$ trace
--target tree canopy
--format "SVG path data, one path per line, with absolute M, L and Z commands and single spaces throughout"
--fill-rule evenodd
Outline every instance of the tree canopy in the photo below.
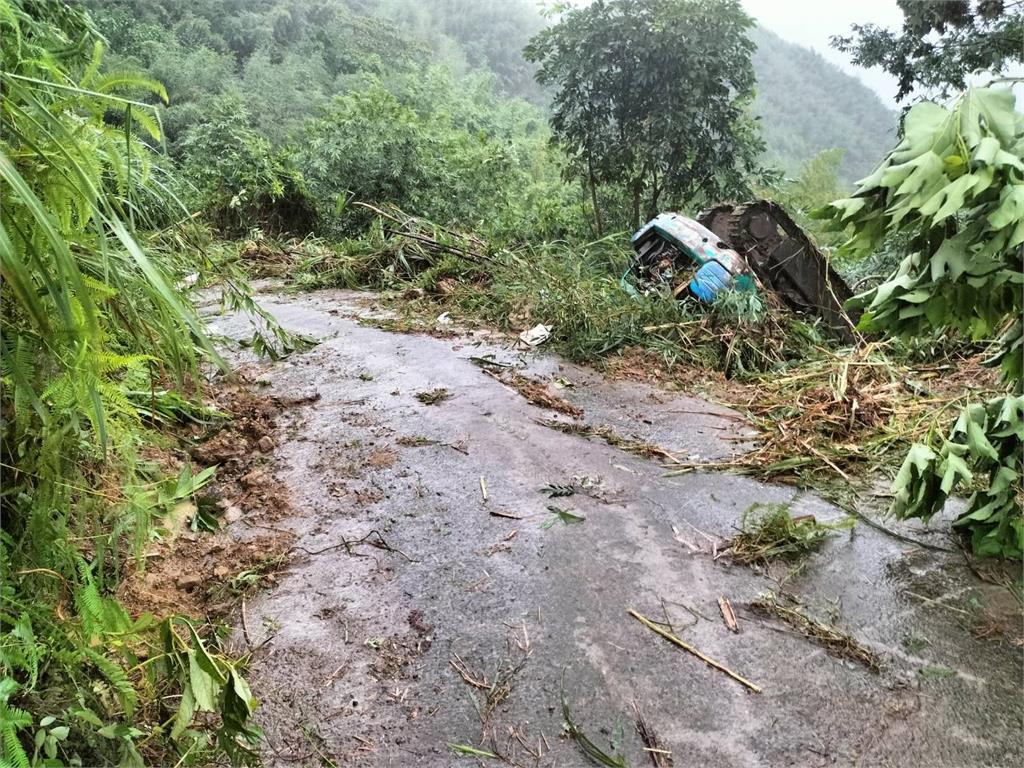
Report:
M 754 47 L 746 33 L 753 23 L 736 0 L 597 0 L 589 6 L 567 10 L 554 25 L 537 34 L 526 49 L 526 58 L 539 64 L 538 82 L 556 89 L 551 122 L 557 141 L 570 153 L 570 173 L 587 181 L 597 210 L 596 186 L 608 184 L 621 186 L 630 197 L 634 226 L 639 224 L 642 210 L 653 216 L 666 198 L 674 206 L 729 196 L 742 191 L 764 148 L 747 108 L 755 86 L 751 57 Z
M 967 87 L 969 75 L 977 71 L 1000 73 L 1008 64 L 1024 62 L 1024 9 L 1018 0 L 947 0 L 941 2 L 923 2 L 919 0 L 897 0 L 905 19 L 901 30 L 897 32 L 871 24 L 854 24 L 851 36 L 833 36 L 832 43 L 838 50 L 853 54 L 854 63 L 864 67 L 879 66 L 897 78 L 899 82 L 898 100 L 922 89 L 943 97 Z

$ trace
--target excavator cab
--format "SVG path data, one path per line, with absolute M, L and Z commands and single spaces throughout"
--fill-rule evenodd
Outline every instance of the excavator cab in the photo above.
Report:
M 753 287 L 748 267 L 739 254 L 732 250 L 713 232 L 694 220 L 676 213 L 663 213 L 654 218 L 632 236 L 632 244 L 636 255 L 631 271 L 638 288 L 645 293 L 664 285 L 671 285 L 673 295 L 677 297 L 687 293 L 704 302 L 710 302 L 722 291 L 730 288 L 745 289 Z

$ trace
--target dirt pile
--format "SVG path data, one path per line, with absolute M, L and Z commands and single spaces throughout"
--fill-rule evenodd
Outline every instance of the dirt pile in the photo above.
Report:
M 169 535 L 153 543 L 146 555 L 145 568 L 131 573 L 120 586 L 117 594 L 133 615 L 149 612 L 161 617 L 175 612 L 216 617 L 227 615 L 242 594 L 262 584 L 275 582 L 275 572 L 287 561 L 294 536 L 284 529 L 276 529 L 269 524 L 290 514 L 287 491 L 273 478 L 272 455 L 275 445 L 276 420 L 282 409 L 296 403 L 259 395 L 244 380 L 212 386 L 207 392 L 209 404 L 233 418 L 212 427 L 194 427 L 177 435 L 197 469 L 217 465 L 214 481 L 201 491 L 197 499 L 179 506 L 168 518 Z M 193 520 L 197 512 L 197 502 L 210 510 L 219 523 L 217 531 L 194 530 Z M 177 457 L 168 455 L 166 464 L 177 463 Z

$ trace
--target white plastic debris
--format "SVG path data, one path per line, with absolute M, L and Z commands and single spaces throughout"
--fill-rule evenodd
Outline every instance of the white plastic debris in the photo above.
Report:
M 438 325 L 445 326 L 449 325 L 453 322 L 450 317 L 450 313 L 446 311 L 440 315 L 436 318 L 436 322 Z
M 519 340 L 530 347 L 534 347 L 546 341 L 550 336 L 552 327 L 541 324 L 539 324 L 528 330 L 520 333 Z

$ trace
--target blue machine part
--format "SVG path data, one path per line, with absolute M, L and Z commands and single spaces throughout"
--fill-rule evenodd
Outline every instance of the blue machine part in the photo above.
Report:
M 663 213 L 648 222 L 632 236 L 631 241 L 635 250 L 640 250 L 643 244 L 654 238 L 670 243 L 693 260 L 699 267 L 711 261 L 719 261 L 735 275 L 746 270 L 746 263 L 736 252 L 728 248 L 717 235 L 694 220 L 676 213 Z
M 721 264 L 716 261 L 709 261 L 699 268 L 689 284 L 689 291 L 699 300 L 706 303 L 712 302 L 719 293 L 727 289 L 733 281 L 733 275 Z

